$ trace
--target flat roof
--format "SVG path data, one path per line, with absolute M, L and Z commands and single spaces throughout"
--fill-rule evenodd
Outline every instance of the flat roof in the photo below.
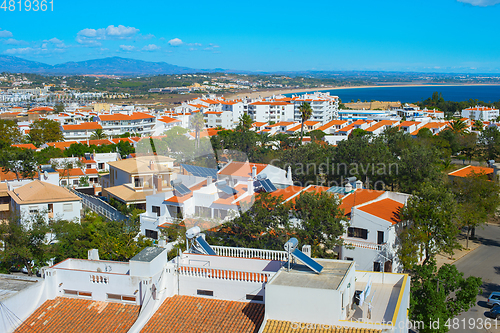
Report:
M 297 287 L 321 289 L 329 289 L 336 290 L 354 262 L 350 262 L 329 260 L 313 259 L 323 266 L 323 270 L 318 275 L 305 265 L 295 264 L 291 270 L 282 269 L 270 283 L 272 285 L 279 285 Z
M 165 248 L 155 247 L 148 247 L 144 249 L 139 253 L 130 259 L 130 261 L 135 261 L 150 262 L 154 259 L 164 251 L 166 251 L 166 249 Z
M 10 297 L 18 292 L 22 290 L 30 287 L 36 283 L 41 279 L 34 277 L 13 275 L 7 274 L 0 274 L 0 301 L 1 301 Z

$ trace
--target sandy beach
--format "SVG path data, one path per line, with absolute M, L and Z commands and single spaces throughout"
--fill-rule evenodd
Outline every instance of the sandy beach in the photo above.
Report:
M 402 84 L 400 85 L 377 85 L 355 86 L 335 86 L 315 88 L 308 88 L 286 89 L 278 89 L 237 93 L 237 94 L 226 95 L 225 98 L 229 99 L 254 98 L 264 98 L 274 96 L 272 95 L 279 96 L 278 95 L 309 92 L 324 91 L 346 89 L 376 88 L 384 88 L 407 87 L 427 87 L 434 86 L 438 87 L 449 86 L 493 86 L 496 84 Z

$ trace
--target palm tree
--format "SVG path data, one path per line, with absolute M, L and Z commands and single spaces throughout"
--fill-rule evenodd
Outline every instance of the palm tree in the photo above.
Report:
M 484 124 L 483 123 L 481 120 L 476 120 L 473 125 L 472 130 L 475 131 L 479 132 L 483 131 Z
M 465 134 L 467 131 L 467 124 L 463 121 L 459 119 L 451 122 L 450 122 L 449 126 L 449 130 L 450 130 L 455 134 Z
M 93 133 L 90 138 L 94 140 L 99 140 L 108 138 L 107 137 L 107 136 L 102 129 L 96 129 Z
M 301 113 L 301 142 L 302 144 L 303 134 L 303 130 L 305 121 L 307 121 L 312 115 L 313 110 L 312 109 L 310 103 L 304 102 L 300 107 L 299 109 Z
M 205 127 L 205 123 L 204 118 L 202 112 L 196 112 L 191 118 L 191 125 L 195 130 L 195 140 L 196 138 L 195 144 L 196 148 L 199 148 L 200 144 L 200 131 Z

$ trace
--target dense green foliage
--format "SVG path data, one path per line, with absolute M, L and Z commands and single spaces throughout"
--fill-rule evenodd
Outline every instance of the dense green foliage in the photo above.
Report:
M 480 287 L 482 283 L 481 279 L 473 276 L 464 279 L 463 273 L 459 272 L 454 265 L 445 264 L 438 270 L 435 262 L 431 260 L 425 263 L 421 266 L 417 266 L 412 277 L 409 319 L 414 323 L 421 322 L 419 332 L 425 333 L 429 332 L 448 332 L 452 326 L 451 320 L 460 313 L 466 311 L 471 307 L 475 305 L 477 295 L 481 293 Z
M 49 142 L 54 142 L 63 141 L 64 137 L 62 131 L 58 122 L 53 120 L 45 119 L 40 119 L 42 120 L 37 120 L 30 124 L 30 131 L 28 136 L 29 138 L 28 140 L 36 146 L 39 147 L 43 144 Z

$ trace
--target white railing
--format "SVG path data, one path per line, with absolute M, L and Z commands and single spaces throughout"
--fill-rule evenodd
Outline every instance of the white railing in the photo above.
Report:
M 203 278 L 220 280 L 233 281 L 249 282 L 262 283 L 267 283 L 270 279 L 275 273 L 273 272 L 260 272 L 246 271 L 232 270 L 213 268 L 202 267 L 186 266 L 179 266 L 178 271 L 180 276 Z
M 379 244 L 368 242 L 350 239 L 344 239 L 344 245 L 349 245 L 360 248 L 373 249 L 371 250 L 381 251 L 384 245 L 385 244 Z
M 287 252 L 285 251 L 268 250 L 247 248 L 230 247 L 220 246 L 211 246 L 218 256 L 222 256 L 244 258 L 258 258 L 262 259 L 271 260 L 287 261 Z

